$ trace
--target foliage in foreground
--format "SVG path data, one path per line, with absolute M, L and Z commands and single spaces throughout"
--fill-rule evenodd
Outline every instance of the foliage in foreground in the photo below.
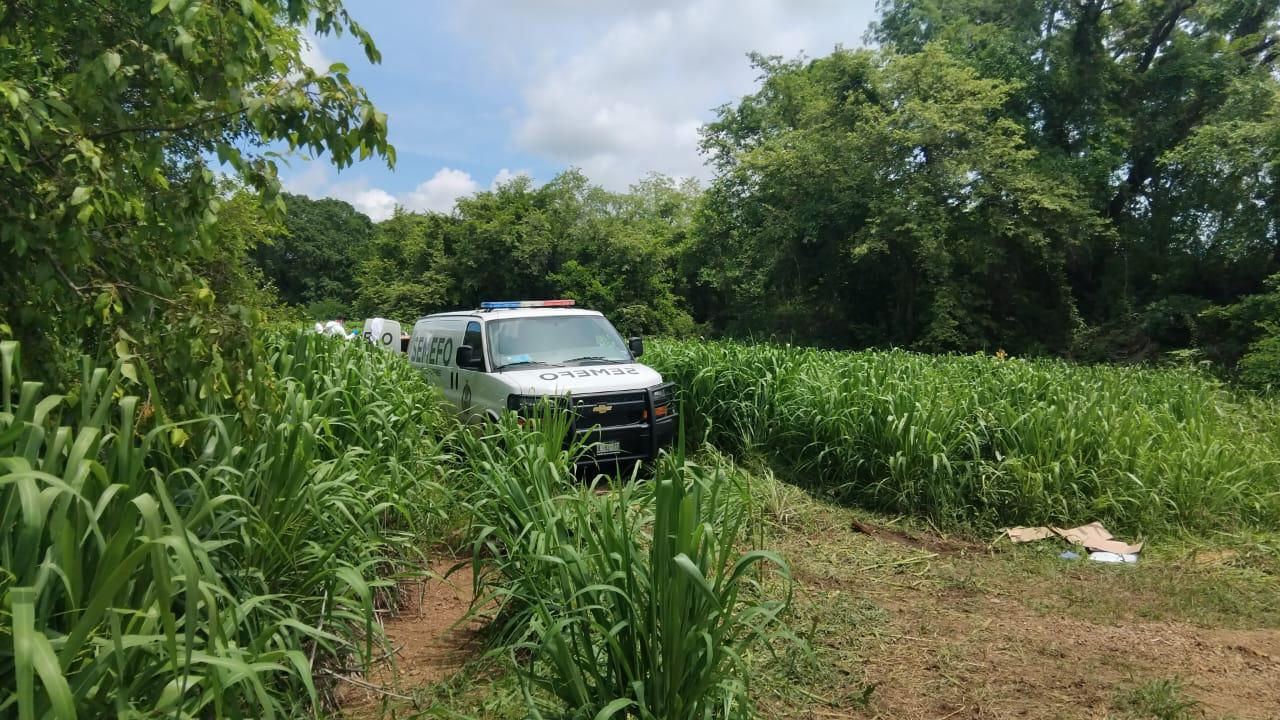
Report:
M 440 492 L 439 442 L 431 434 L 446 426 L 433 394 L 404 362 L 367 348 L 309 334 L 271 342 L 239 399 L 250 409 L 238 410 L 212 394 L 199 398 L 195 382 L 188 403 L 201 413 L 182 423 L 160 425 L 119 369 L 86 369 L 73 398 L 46 394 L 37 382 L 20 383 L 17 343 L 0 343 L 0 616 L 0 715 L 7 717 L 272 717 L 318 699 L 312 667 L 354 653 L 367 658 L 378 637 L 373 605 L 425 530 L 420 512 Z
M 271 209 L 279 204 L 277 168 L 281 150 L 326 154 L 339 167 L 376 155 L 394 161 L 385 119 L 340 63 L 319 71 L 305 64 L 306 31 L 318 37 L 350 33 L 371 62 L 380 57 L 371 39 L 338 0 L 242 0 L 235 2 L 76 0 L 55 3 L 21 0 L 0 4 L 0 188 L 0 330 L 22 342 L 31 364 L 27 373 L 45 380 L 73 382 L 81 352 L 101 362 L 121 343 L 133 353 L 145 348 L 156 373 L 174 359 L 196 358 L 173 374 L 220 362 L 218 349 L 241 344 L 244 325 L 253 326 L 252 308 L 214 308 L 215 266 L 242 262 L 245 247 L 221 238 L 216 229 L 222 207 L 218 175 L 210 165 L 215 155 L 221 170 L 252 188 Z
M 536 431 L 522 430 L 509 416 L 493 437 L 468 441 L 468 454 L 478 486 L 470 501 L 478 608 L 496 607 L 495 638 L 512 653 L 532 717 L 737 718 L 753 716 L 744 653 L 773 634 L 788 601 L 768 598 L 757 579 L 772 572 L 788 580 L 787 564 L 776 554 L 761 550 L 739 553 L 751 496 L 721 471 L 685 462 L 681 455 L 663 457 L 658 463 L 651 482 L 629 482 L 602 496 L 577 482 L 569 464 L 570 453 L 559 446 L 563 425 L 548 415 Z
M 977 355 L 931 357 L 901 351 L 844 353 L 782 346 L 667 341 L 653 344 L 649 361 L 682 389 L 682 409 L 694 435 L 727 449 L 757 452 L 768 458 L 797 483 L 872 509 L 923 515 L 943 524 L 988 527 L 1005 524 L 1103 521 L 1113 530 L 1154 533 L 1180 528 L 1200 530 L 1280 524 L 1280 406 L 1258 400 L 1241 406 L 1217 384 L 1190 370 L 1083 366 L 1057 361 L 1026 361 Z

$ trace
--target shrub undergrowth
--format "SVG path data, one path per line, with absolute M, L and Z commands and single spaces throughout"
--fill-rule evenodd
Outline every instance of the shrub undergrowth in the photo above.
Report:
M 469 502 L 479 611 L 494 614 L 493 631 L 499 647 L 510 651 L 532 717 L 583 718 L 740 718 L 753 716 L 744 653 L 780 632 L 779 619 L 788 599 L 771 597 L 759 580 L 773 574 L 789 587 L 788 567 L 778 555 L 764 550 L 741 551 L 751 511 L 749 490 L 718 469 L 688 463 L 680 453 L 659 459 L 650 480 L 624 482 L 606 494 L 580 484 L 571 468 L 572 449 L 561 448 L 565 421 L 549 411 L 531 429 L 518 427 L 510 416 L 487 438 L 467 440 L 467 454 L 478 486 Z
M 1103 521 L 1114 531 L 1156 534 L 1181 529 L 1200 531 L 1280 524 L 1280 406 L 1264 401 L 1239 402 L 1214 381 L 1192 370 L 1078 365 L 1063 361 L 1006 359 L 988 356 L 929 356 L 900 351 L 839 352 L 761 344 L 663 341 L 654 343 L 646 359 L 680 387 L 683 411 L 692 436 L 729 450 L 762 454 L 796 483 L 872 509 L 926 516 L 941 524 L 985 529 L 1007 524 Z
M 128 369 L 87 368 L 70 398 L 45 393 L 39 383 L 22 382 L 18 344 L 0 343 L 0 694 L 0 715 L 29 719 L 49 717 L 273 717 L 319 701 L 313 669 L 352 655 L 368 660 L 380 635 L 373 611 L 395 574 L 416 557 L 444 478 L 443 445 L 450 426 L 431 389 L 403 362 L 367 348 L 309 334 L 272 340 L 233 399 L 201 391 L 194 383 L 163 425 Z

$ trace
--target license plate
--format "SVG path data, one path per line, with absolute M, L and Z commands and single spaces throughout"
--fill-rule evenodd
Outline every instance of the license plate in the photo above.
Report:
M 597 454 L 616 454 L 621 452 L 621 441 L 605 441 L 597 443 L 596 448 Z

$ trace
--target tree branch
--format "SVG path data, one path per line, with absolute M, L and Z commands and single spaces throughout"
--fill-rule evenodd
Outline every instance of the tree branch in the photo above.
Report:
M 1158 25 L 1155 33 L 1142 53 L 1136 69 L 1138 73 L 1144 73 L 1150 67 L 1160 46 L 1166 41 L 1184 12 L 1189 9 L 1195 4 L 1196 0 L 1186 0 L 1186 2 L 1175 4 L 1167 18 Z
M 83 299 L 87 297 L 85 293 L 86 288 L 75 284 L 70 278 L 50 249 L 46 247 L 44 251 L 54 269 L 68 287 L 80 297 Z
M 1267 50 L 1276 44 L 1278 37 L 1277 35 L 1270 35 L 1254 45 L 1240 51 L 1240 55 L 1246 59 L 1253 57 Z M 1266 64 L 1268 56 L 1274 58 L 1274 53 L 1270 53 L 1263 58 L 1262 64 Z
M 169 126 L 157 125 L 150 125 L 128 126 L 100 132 L 87 134 L 88 139 L 97 140 L 122 134 L 141 132 L 174 133 L 196 128 L 204 125 L 229 119 L 248 112 L 246 107 L 241 109 L 202 118 L 183 124 Z

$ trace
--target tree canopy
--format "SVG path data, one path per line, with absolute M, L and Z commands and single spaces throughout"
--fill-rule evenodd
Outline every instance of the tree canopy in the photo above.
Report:
M 181 351 L 189 335 L 201 335 L 226 312 L 206 312 L 216 301 L 203 268 L 225 257 L 215 229 L 222 203 L 217 172 L 236 175 L 272 207 L 279 203 L 276 158 L 281 148 L 327 155 L 338 166 L 372 155 L 395 158 L 386 138 L 386 120 L 339 64 L 319 71 L 302 62 L 303 25 L 318 35 L 350 33 L 373 61 L 379 57 L 372 40 L 336 0 L 243 0 L 234 4 L 162 0 L 146 3 L 48 2 L 17 0 L 0 5 L 0 187 L 0 309 L 9 332 L 21 340 L 32 366 L 54 375 L 72 365 L 81 349 L 100 356 L 113 347 L 122 356 L 145 350 L 155 363 L 175 356 L 157 351 L 165 341 Z
M 346 264 L 359 268 L 350 287 L 356 288 L 358 314 L 412 319 L 432 311 L 473 306 L 490 299 L 568 297 L 609 314 L 624 332 L 680 333 L 693 326 L 679 292 L 677 261 L 689 233 L 698 196 L 697 186 L 654 175 L 635 185 L 629 193 L 611 193 L 591 184 L 580 172 L 570 170 L 539 186 L 525 175 L 458 201 L 453 214 L 398 212 L 377 225 L 363 257 L 348 242 Z M 286 234 L 275 247 L 287 247 L 297 242 Z
M 373 154 L 394 161 L 384 118 L 338 64 L 320 72 L 301 63 L 301 28 L 354 35 L 376 60 L 369 36 L 333 0 L 247 1 L 234 8 L 176 0 L 119 8 L 72 2 L 58 9 L 20 0 L 0 9 L 0 178 L 11 191 L 0 197 L 2 332 L 20 337 L 51 375 L 67 374 L 76 352 L 162 355 L 153 348 L 180 338 L 155 329 L 184 324 L 198 340 L 163 356 L 199 352 L 211 358 L 275 299 L 313 315 L 415 316 L 492 299 L 568 296 L 607 313 L 624 332 L 724 334 L 785 339 L 836 347 L 901 346 L 927 351 L 996 350 L 1097 360 L 1142 360 L 1189 348 L 1226 368 L 1256 368 L 1274 353 L 1273 278 L 1280 269 L 1280 6 L 1259 0 L 881 0 L 866 48 L 807 58 L 752 57 L 760 77 L 755 91 L 718 109 L 701 136 L 711 175 L 706 185 L 653 175 L 623 192 L 606 191 L 572 168 L 540 184 L 525 176 L 459 200 L 450 213 L 397 213 L 376 224 L 344 202 L 279 193 L 274 152 L 282 148 L 327 155 L 340 166 Z M 214 170 L 240 178 L 230 192 Z
M 1148 314 L 1144 329 L 1166 343 L 1189 342 L 1190 336 L 1157 327 L 1170 308 L 1225 301 L 1260 289 L 1262 280 L 1280 268 L 1280 176 L 1275 171 L 1280 155 L 1276 64 L 1280 54 L 1280 6 L 1266 0 L 1152 0 L 1118 3 L 1101 0 L 1002 2 L 995 0 L 884 0 L 870 36 L 894 53 L 919 53 L 932 44 L 988 77 L 1009 82 L 1013 88 L 1001 115 L 1020 124 L 1029 145 L 1056 169 L 1057 181 L 1078 191 L 1113 234 L 1110 240 L 1084 243 L 1067 257 L 1070 287 L 1084 319 L 1092 324 L 1111 324 L 1135 312 Z
M 765 78 L 760 91 L 721 111 L 719 119 L 705 130 L 704 144 L 720 171 L 704 202 L 696 251 L 702 260 L 699 280 L 716 290 L 724 306 L 704 308 L 728 329 L 758 329 L 830 345 L 900 344 L 934 350 L 960 350 L 997 344 L 1063 351 L 1071 335 L 1074 308 L 1065 282 L 1065 262 L 1071 246 L 1106 233 L 1076 189 L 1057 181 L 1052 167 L 1026 142 L 1019 124 L 1001 114 L 1014 89 L 1010 83 L 986 77 L 932 45 L 917 54 L 887 57 L 870 51 L 841 51 L 808 63 L 756 58 Z
M 303 195 L 283 194 L 285 211 L 282 230 L 257 246 L 253 256 L 254 261 L 278 289 L 280 300 L 307 308 L 316 316 L 332 316 L 349 312 L 356 296 L 355 275 L 357 262 L 367 255 L 374 227 L 370 219 L 344 201 L 328 198 L 314 200 Z

